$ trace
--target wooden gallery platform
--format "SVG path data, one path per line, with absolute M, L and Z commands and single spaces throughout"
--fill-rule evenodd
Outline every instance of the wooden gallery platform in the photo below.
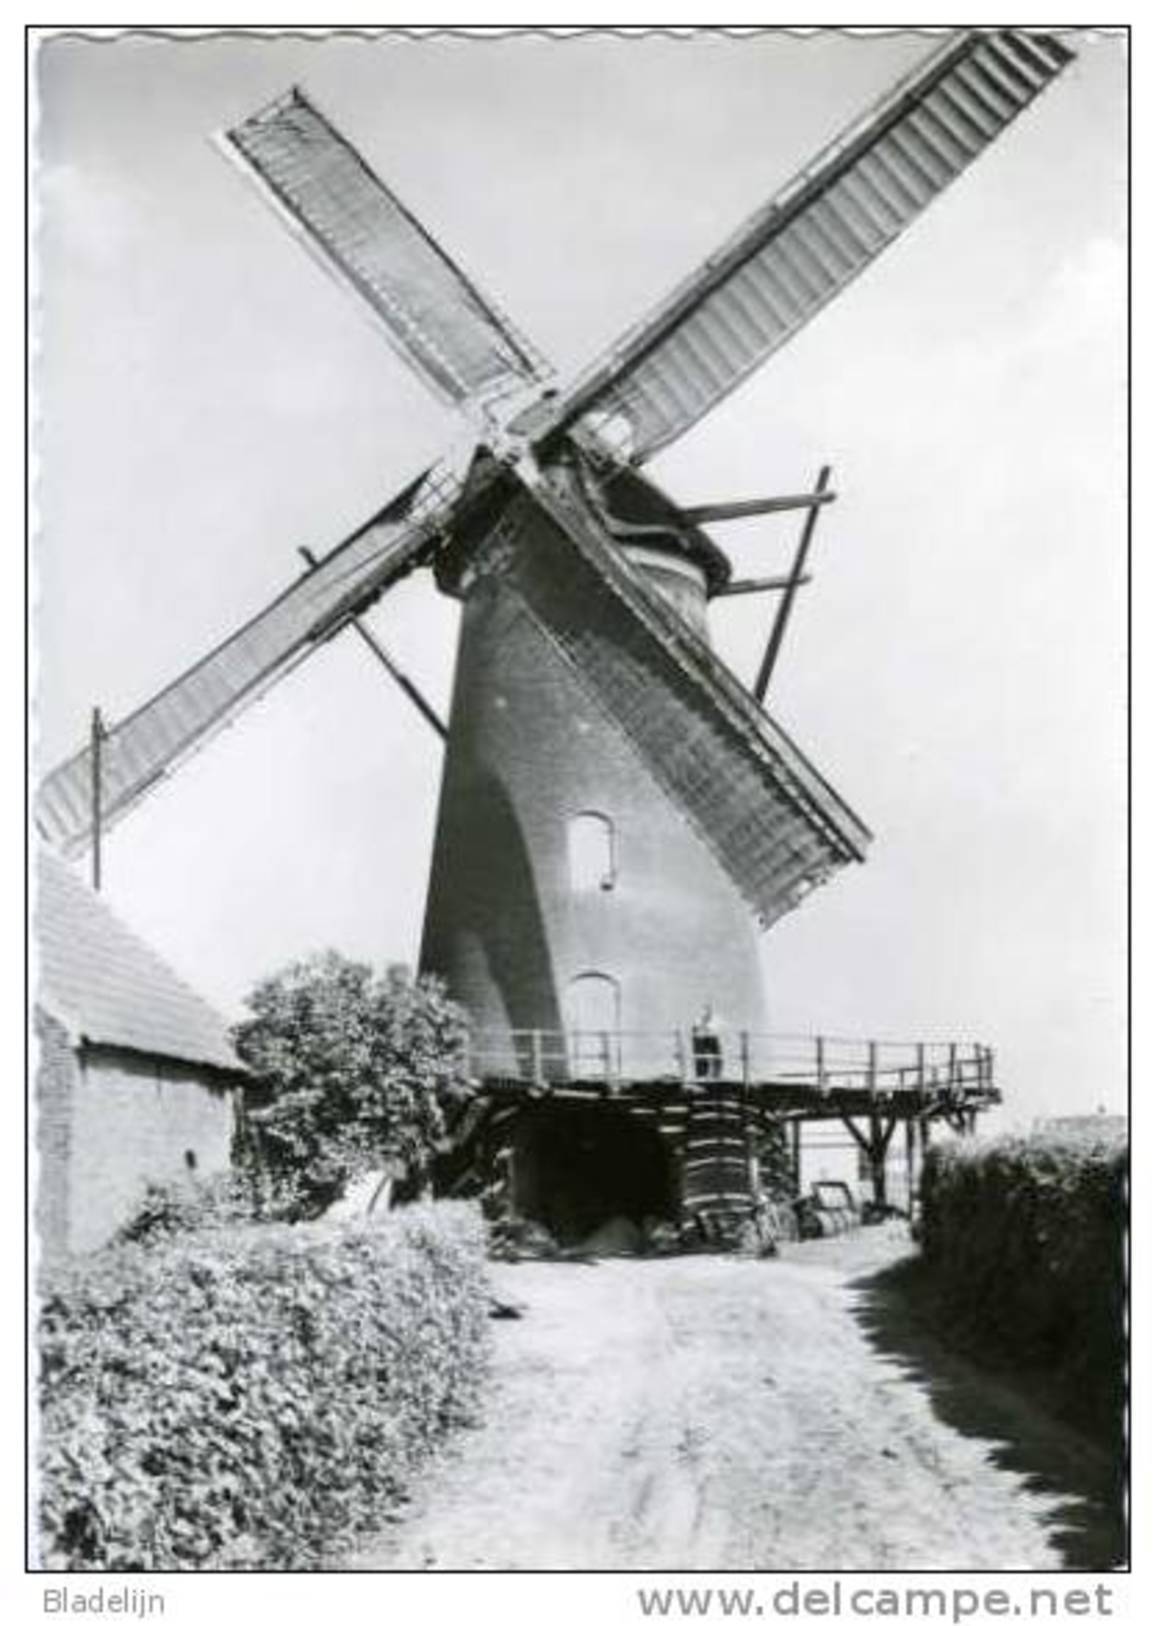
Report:
M 691 1032 L 668 1035 L 534 1031 L 476 1037 L 469 1062 L 479 1090 L 452 1128 L 452 1147 L 442 1162 L 439 1185 L 446 1194 L 483 1193 L 491 1210 L 538 1221 L 562 1243 L 577 1242 L 610 1218 L 666 1222 L 682 1227 L 698 1218 L 730 1221 L 753 1214 L 763 1201 L 800 1191 L 801 1129 L 805 1122 L 839 1121 L 859 1145 L 870 1170 L 874 1203 L 888 1206 L 888 1160 L 896 1130 L 903 1125 L 908 1193 L 914 1192 L 934 1123 L 973 1133 L 979 1113 L 999 1102 L 992 1050 L 980 1044 L 894 1042 L 725 1033 L 716 1046 Z

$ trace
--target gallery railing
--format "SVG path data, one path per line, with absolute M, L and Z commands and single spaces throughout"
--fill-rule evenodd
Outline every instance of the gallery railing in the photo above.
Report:
M 878 1092 L 963 1091 L 971 1095 L 995 1095 L 993 1049 L 981 1043 L 954 1041 L 897 1041 L 810 1035 L 774 1034 L 724 1029 L 712 1034 L 688 1028 L 657 1031 L 581 1029 L 495 1029 L 475 1030 L 469 1042 L 469 1070 L 474 1077 L 520 1082 L 545 1089 L 573 1082 L 600 1082 L 608 1086 L 647 1082 L 806 1086 L 819 1090 L 862 1089 Z

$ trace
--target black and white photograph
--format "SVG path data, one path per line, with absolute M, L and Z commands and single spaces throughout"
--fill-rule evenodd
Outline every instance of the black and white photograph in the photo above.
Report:
M 29 554 L 29 1569 L 50 1613 L 163 1614 L 166 1576 L 281 1572 L 625 1575 L 620 1617 L 792 1613 L 822 1576 L 828 1613 L 910 1613 L 897 1577 L 973 1576 L 975 1615 L 1113 1613 L 1106 1583 L 1128 1573 L 1129 28 L 1001 25 L 951 28 L 30 29 L 31 482 Z

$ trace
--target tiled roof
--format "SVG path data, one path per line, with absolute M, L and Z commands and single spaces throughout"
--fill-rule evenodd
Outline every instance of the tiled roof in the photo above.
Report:
M 38 856 L 35 929 L 39 952 L 39 1002 L 79 1037 L 91 1042 L 234 1071 L 244 1070 L 230 1042 L 225 1019 L 178 977 L 160 956 L 118 920 L 105 903 L 59 860 L 42 849 Z

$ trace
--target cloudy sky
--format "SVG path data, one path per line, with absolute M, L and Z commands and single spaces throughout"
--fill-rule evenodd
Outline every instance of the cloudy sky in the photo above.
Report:
M 935 42 L 903 32 L 870 38 L 766 34 L 751 38 L 386 39 L 48 42 L 39 55 L 40 529 L 36 547 L 38 752 L 47 767 L 81 743 L 93 703 L 119 718 L 277 592 L 298 571 L 297 544 L 327 550 L 442 449 L 455 424 L 213 146 L 210 137 L 297 81 L 308 90 L 467 269 L 566 372 L 598 352 Z M 772 710 L 877 834 L 868 864 L 840 875 L 763 940 L 775 1026 L 884 1037 L 978 1037 L 997 1045 L 1009 1119 L 1123 1103 L 1125 59 L 1119 39 L 1078 34 L 1078 61 L 905 236 L 796 340 L 648 471 L 684 502 L 799 489 L 830 461 L 841 498 L 819 525 L 813 565 L 771 693 Z M 311 659 L 115 828 L 106 845 L 107 897 L 199 987 L 231 1013 L 261 973 L 327 944 L 379 961 L 416 957 L 441 760 L 439 740 L 351 637 Z M 456 609 L 424 578 L 407 583 L 372 613 L 373 626 L 444 711 L 452 674 Z M 774 572 L 790 557 L 795 522 L 771 519 L 718 531 L 742 574 Z M 716 646 L 745 679 L 757 668 L 770 605 L 747 599 L 716 609 Z

